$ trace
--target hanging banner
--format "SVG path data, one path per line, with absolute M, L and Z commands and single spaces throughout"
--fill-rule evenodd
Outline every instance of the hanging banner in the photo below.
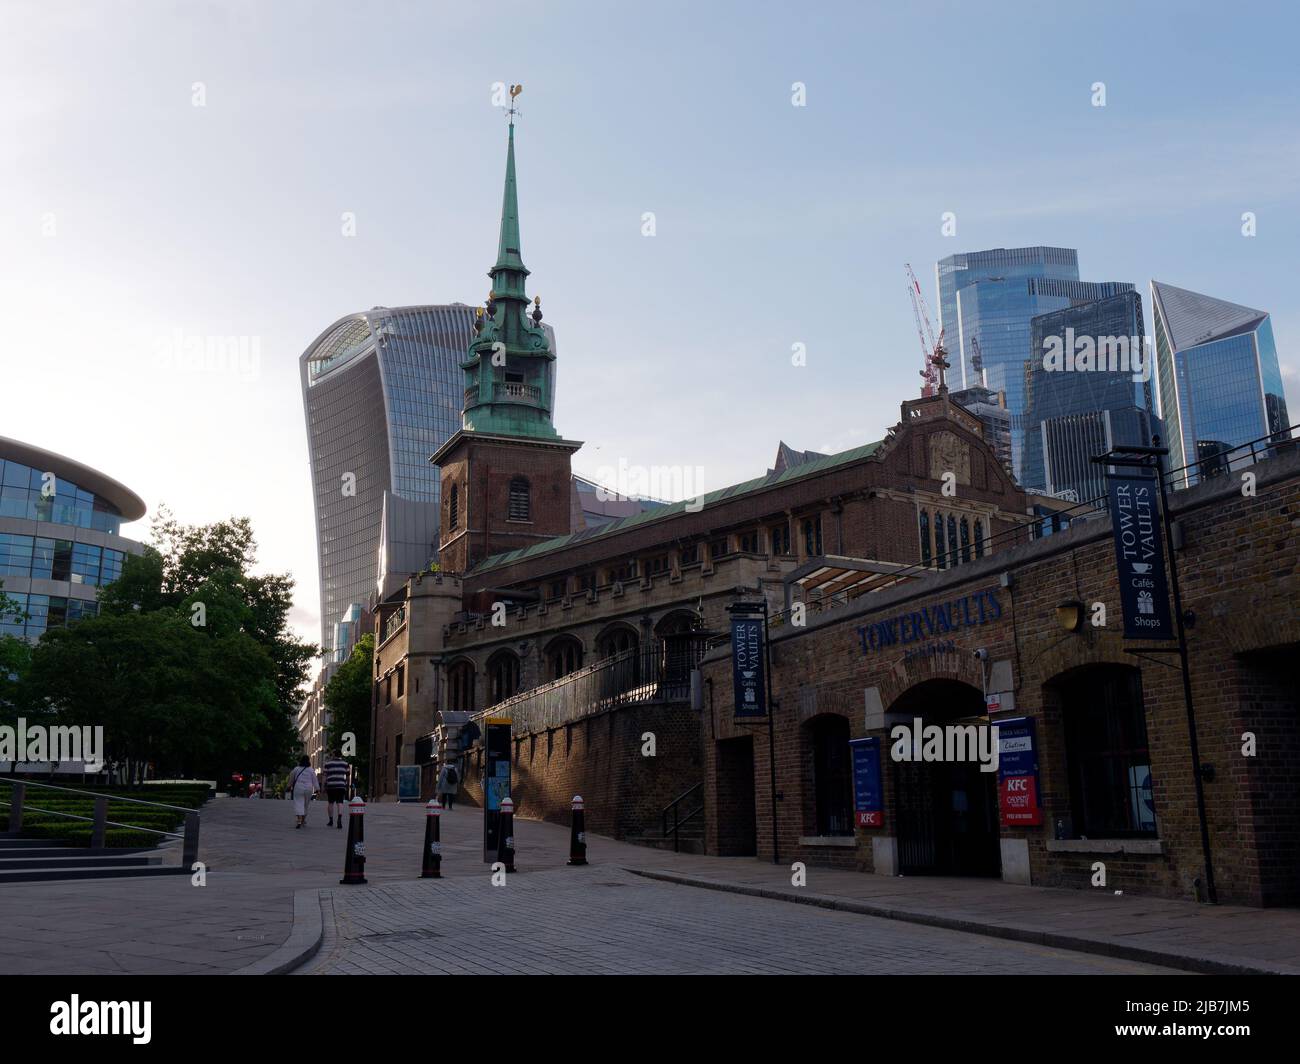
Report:
M 1038 766 L 1034 719 L 1021 717 L 996 722 L 999 750 L 998 775 L 998 800 L 1001 827 L 1033 826 L 1043 823 L 1038 794 Z
M 855 813 L 855 824 L 860 827 L 882 827 L 884 823 L 881 777 L 880 742 L 878 737 L 849 740 L 852 761 Z
M 764 621 L 762 617 L 732 616 L 731 623 L 731 640 L 732 644 L 734 711 L 736 717 L 764 717 L 767 713 L 764 677 Z
M 1170 609 L 1168 581 L 1163 551 L 1161 519 L 1159 508 L 1159 487 L 1154 478 L 1137 475 L 1108 475 L 1107 479 L 1121 601 L 1125 638 L 1148 639 L 1175 639 L 1176 635 Z

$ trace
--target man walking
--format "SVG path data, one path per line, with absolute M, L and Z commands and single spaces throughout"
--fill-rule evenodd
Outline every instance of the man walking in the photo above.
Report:
M 335 748 L 331 753 L 331 757 L 323 766 L 328 803 L 327 810 L 329 817 L 328 826 L 334 826 L 337 817 L 337 829 L 343 827 L 350 769 L 349 763 L 343 759 L 339 750 Z
M 454 802 L 458 792 L 460 782 L 455 763 L 449 762 L 443 765 L 437 783 L 437 789 L 443 808 L 449 811 L 454 807 Z

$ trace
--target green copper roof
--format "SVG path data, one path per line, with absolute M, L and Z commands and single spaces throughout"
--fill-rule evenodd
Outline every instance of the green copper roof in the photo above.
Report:
M 501 219 L 498 257 L 493 270 L 505 268 L 527 272 L 520 255 L 520 236 L 514 149 L 514 125 L 512 121 L 509 128 L 508 150 Z
M 686 512 L 687 501 L 681 501 L 650 509 L 597 527 L 539 542 L 528 547 L 493 555 L 469 571 L 475 574 L 551 553 L 566 547 L 588 542 L 644 525 L 676 517 Z M 779 485 L 790 483 L 870 457 L 879 449 L 883 441 L 878 441 L 835 454 L 820 457 L 777 473 L 773 473 L 706 494 L 703 500 L 703 508 Z

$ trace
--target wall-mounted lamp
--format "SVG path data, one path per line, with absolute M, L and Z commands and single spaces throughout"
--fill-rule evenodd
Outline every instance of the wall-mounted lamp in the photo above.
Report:
M 1077 632 L 1081 629 L 1083 621 L 1083 606 L 1080 602 L 1071 600 L 1057 605 L 1055 609 L 1057 619 L 1062 629 L 1068 632 Z

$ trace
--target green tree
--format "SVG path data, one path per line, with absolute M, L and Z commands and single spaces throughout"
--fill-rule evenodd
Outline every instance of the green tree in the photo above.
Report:
M 366 633 L 357 642 L 347 660 L 341 664 L 326 686 L 324 692 L 324 705 L 331 718 L 327 730 L 328 745 L 331 749 L 344 747 L 344 733 L 352 733 L 356 739 L 356 757 L 351 759 L 360 778 L 365 776 L 370 740 L 372 678 L 374 647 L 374 633 Z

